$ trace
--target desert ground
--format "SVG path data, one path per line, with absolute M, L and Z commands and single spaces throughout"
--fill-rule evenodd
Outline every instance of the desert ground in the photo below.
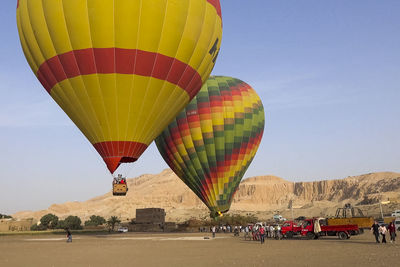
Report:
M 326 237 L 316 240 L 295 239 L 289 240 L 275 240 L 267 239 L 263 245 L 255 241 L 246 241 L 242 237 L 235 237 L 231 234 L 217 234 L 216 239 L 206 239 L 203 237 L 211 237 L 209 233 L 156 234 L 132 233 L 105 235 L 73 235 L 73 243 L 66 243 L 66 238 L 62 235 L 28 235 L 0 236 L 0 266 L 192 266 L 335 266 L 398 266 L 400 257 L 400 244 L 376 244 L 371 233 L 367 232 L 359 236 L 353 236 L 348 240 L 340 240 L 335 237 Z

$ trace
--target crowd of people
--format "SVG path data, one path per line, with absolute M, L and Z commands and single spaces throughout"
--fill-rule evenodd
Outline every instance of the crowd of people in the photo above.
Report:
M 256 224 L 250 224 L 246 226 L 235 226 L 233 227 L 229 225 L 219 226 L 213 226 L 208 229 L 207 228 L 203 227 L 199 227 L 199 232 L 207 232 L 207 229 L 211 232 L 213 237 L 215 237 L 216 233 L 233 233 L 235 237 L 243 233 L 244 239 L 247 240 L 259 241 L 262 245 L 264 243 L 266 238 L 276 239 L 279 240 L 283 238 L 281 231 L 281 226 L 277 224 L 275 225 L 267 225 L 258 223 Z
M 389 223 L 389 225 L 384 224 L 378 225 L 380 224 L 376 221 L 375 221 L 371 228 L 371 231 L 375 237 L 376 241 L 376 243 L 387 243 L 386 238 L 387 233 L 389 233 L 390 241 L 390 243 L 395 243 L 396 236 L 397 236 L 395 224 L 392 222 Z
M 266 238 L 276 239 L 279 240 L 283 238 L 283 235 L 281 231 L 281 226 L 278 224 L 273 225 L 271 224 L 266 225 L 266 224 L 257 223 L 255 224 L 250 224 L 246 226 L 235 226 L 233 227 L 229 225 L 217 226 L 213 226 L 208 229 L 204 227 L 199 228 L 199 232 L 206 232 L 209 230 L 212 234 L 213 237 L 215 237 L 217 233 L 233 233 L 235 237 L 243 233 L 244 239 L 247 240 L 259 241 L 262 245 L 264 243 Z M 374 235 L 377 243 L 387 243 L 387 235 L 389 235 L 390 243 L 395 243 L 396 237 L 397 236 L 395 224 L 391 221 L 388 225 L 384 224 L 379 224 L 376 220 L 371 228 L 371 231 Z

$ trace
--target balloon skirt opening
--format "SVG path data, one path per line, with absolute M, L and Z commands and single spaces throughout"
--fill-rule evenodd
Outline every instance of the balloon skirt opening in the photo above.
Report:
M 210 217 L 214 219 L 216 219 L 220 217 L 223 217 L 223 214 L 229 211 L 229 209 L 222 211 L 211 211 L 210 213 Z
M 112 174 L 114 173 L 121 163 L 131 163 L 136 161 L 148 147 L 148 145 L 141 143 L 137 142 L 125 141 L 111 141 L 107 142 L 103 142 L 94 144 L 94 146 L 97 151 L 102 157 L 107 166 L 107 167 Z
M 131 163 L 137 161 L 137 158 L 125 157 L 115 157 L 111 158 L 105 158 L 103 159 L 105 162 L 109 171 L 113 174 L 120 165 L 122 163 Z

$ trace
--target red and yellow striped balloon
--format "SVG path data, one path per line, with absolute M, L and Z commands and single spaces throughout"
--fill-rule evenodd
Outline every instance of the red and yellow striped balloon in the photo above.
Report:
M 21 43 L 26 57 L 33 71 L 43 86 L 94 146 L 106 163 L 112 174 L 122 162 L 135 162 L 148 146 L 197 93 L 210 74 L 218 54 L 222 35 L 221 10 L 219 0 L 19 0 L 17 8 L 17 21 Z

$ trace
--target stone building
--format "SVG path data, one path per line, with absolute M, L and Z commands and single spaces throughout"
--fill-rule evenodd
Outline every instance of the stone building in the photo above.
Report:
M 158 208 L 147 208 L 145 209 L 136 209 L 136 220 L 135 220 L 137 224 L 164 224 L 165 222 L 165 218 L 166 214 L 164 209 Z
M 33 219 L 25 220 L 4 219 L 0 219 L 0 232 L 4 232 L 21 231 L 30 231 L 31 226 L 34 224 Z

